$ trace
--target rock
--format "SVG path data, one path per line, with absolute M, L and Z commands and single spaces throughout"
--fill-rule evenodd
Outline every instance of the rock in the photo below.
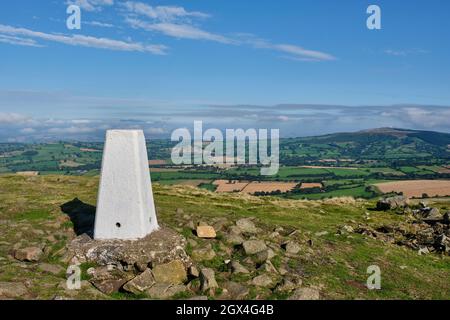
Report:
M 242 232 L 247 233 L 255 234 L 259 232 L 259 229 L 257 228 L 256 227 L 252 220 L 251 220 L 248 218 L 244 218 L 237 221 L 236 220 L 236 225 Z
M 144 272 L 148 267 L 148 263 L 142 262 L 136 262 L 134 265 L 135 269 L 140 272 Z
M 328 234 L 328 231 L 321 231 L 323 232 L 319 232 L 315 233 L 315 236 L 320 237 Z
M 311 288 L 299 288 L 294 291 L 294 292 L 289 299 L 290 300 L 319 300 L 320 298 L 320 293 L 317 289 Z
M 252 279 L 252 284 L 256 286 L 263 287 L 271 287 L 275 284 L 274 283 L 273 279 L 269 276 L 265 274 L 261 275 L 260 275 Z
M 438 236 L 437 235 L 435 242 L 435 247 L 438 252 L 450 253 L 450 238 L 443 234 L 442 234 Z
M 123 287 L 124 290 L 131 293 L 136 294 L 142 293 L 143 292 L 148 289 L 154 285 L 156 281 L 152 271 L 150 269 L 146 269 L 146 270 L 131 280 L 126 283 Z
M 262 251 L 261 251 L 254 255 L 253 257 L 253 261 L 258 264 L 261 264 L 271 259 L 275 256 L 275 254 L 272 249 L 267 249 Z
M 14 256 L 15 259 L 22 261 L 35 262 L 39 261 L 43 254 L 43 250 L 41 248 L 37 247 L 28 247 L 20 249 L 19 249 L 15 251 Z
M 293 241 L 290 241 L 286 243 L 281 246 L 285 249 L 286 253 L 290 254 L 294 254 L 294 255 L 298 253 L 301 249 L 301 248 L 298 243 Z
M 446 224 L 450 224 L 450 211 L 447 211 L 443 216 L 443 223 Z
M 267 247 L 264 241 L 260 240 L 248 240 L 243 243 L 243 247 L 246 255 L 252 255 L 267 249 Z
M 428 212 L 426 212 L 425 216 L 423 219 L 423 221 L 428 222 L 435 222 L 443 220 L 443 216 L 440 213 L 439 209 L 435 208 L 431 208 Z
M 198 238 L 215 238 L 216 236 L 216 232 L 212 226 L 198 226 L 196 230 Z
M 125 264 L 129 266 L 134 266 L 136 262 L 144 264 L 151 264 L 155 265 L 167 263 L 174 260 L 181 260 L 186 267 L 188 267 L 193 263 L 187 254 L 184 249 L 187 243 L 186 239 L 176 231 L 165 226 L 161 226 L 158 230 L 153 232 L 144 238 L 134 241 L 112 240 L 94 240 L 85 234 L 77 237 L 70 243 L 69 248 L 70 253 L 75 257 L 78 262 L 93 262 L 99 265 L 106 265 L 110 264 L 117 265 Z
M 408 199 L 403 196 L 394 196 L 396 197 L 391 197 L 382 199 L 377 202 L 376 206 L 377 210 L 383 211 L 396 209 L 399 208 L 404 208 L 408 206 L 408 201 L 406 200 Z
M 182 292 L 186 291 L 186 286 L 182 285 L 175 285 L 163 283 L 157 283 L 144 292 L 152 298 L 159 299 L 166 299 L 170 298 L 179 293 Z
M 238 226 L 231 226 L 228 228 L 228 232 L 231 234 L 237 235 L 241 235 L 242 231 Z
M 152 270 L 155 281 L 159 283 L 176 284 L 181 284 L 187 280 L 187 276 L 185 267 L 181 260 L 175 260 L 168 263 L 155 266 Z
M 176 214 L 179 215 L 180 215 L 184 214 L 184 210 L 181 208 L 177 208 L 176 210 Z
M 419 249 L 418 252 L 419 255 L 425 255 L 430 253 L 427 247 L 423 247 Z
M 231 282 L 226 282 L 223 287 L 227 292 L 225 295 L 225 297 L 236 300 L 244 300 L 245 298 L 249 293 L 249 289 L 245 286 L 236 282 L 235 282 L 229 281 Z
M 275 289 L 276 292 L 290 292 L 296 289 L 297 285 L 288 279 L 284 278 L 283 280 Z
M 199 277 L 199 271 L 197 267 L 192 265 L 192 266 L 189 267 L 188 271 L 188 275 L 192 277 L 197 278 Z
M 19 282 L 0 282 L 0 297 L 9 298 L 18 298 L 23 296 L 27 294 L 29 292 L 28 291 L 24 284 Z
M 89 282 L 100 291 L 105 294 L 110 294 L 116 292 L 126 283 L 133 278 L 133 275 L 127 273 L 121 270 L 117 269 L 113 269 L 109 266 L 103 266 L 96 268 L 92 274 L 92 278 Z
M 269 261 L 267 261 L 259 267 L 258 270 L 270 273 L 274 273 L 277 274 L 278 272 L 271 262 Z
M 210 292 L 219 287 L 217 282 L 215 278 L 215 274 L 213 269 L 209 268 L 202 268 L 200 272 L 200 283 L 201 285 L 200 290 L 203 292 L 209 290 Z
M 231 269 L 233 274 L 247 274 L 251 272 L 247 269 L 241 264 L 237 261 L 233 261 L 230 263 L 230 267 Z
M 215 251 L 213 250 L 211 246 L 209 246 L 202 248 L 193 250 L 191 256 L 194 261 L 208 261 L 213 259 L 216 255 Z
M 39 271 L 40 270 L 51 274 L 57 275 L 65 271 L 66 270 L 62 267 L 58 265 L 56 265 L 45 263 L 43 263 L 38 266 Z
M 339 231 L 340 234 L 345 234 L 352 233 L 354 232 L 354 228 L 353 227 L 348 225 L 345 225 L 341 227 Z
M 245 241 L 240 235 L 236 234 L 230 234 L 225 236 L 225 242 L 226 242 L 233 245 L 240 245 Z

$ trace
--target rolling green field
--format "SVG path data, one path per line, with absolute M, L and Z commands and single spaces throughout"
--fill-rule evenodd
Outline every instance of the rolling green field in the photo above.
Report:
M 167 164 L 151 166 L 152 180 L 164 184 L 184 184 L 192 180 L 199 180 L 198 184 L 190 183 L 211 190 L 216 189 L 210 182 L 216 179 L 255 181 L 281 181 L 301 183 L 322 183 L 324 187 L 320 190 L 300 190 L 280 196 L 298 199 L 320 199 L 339 196 L 363 197 L 369 199 L 380 195 L 370 187 L 373 183 L 396 180 L 433 179 L 450 179 L 450 172 L 444 168 L 450 164 L 450 154 L 447 147 L 450 143 L 450 134 L 394 129 L 381 129 L 371 132 L 342 133 L 317 137 L 280 139 L 280 168 L 275 176 L 261 176 L 259 166 L 242 166 L 227 168 L 222 168 L 207 166 L 191 166 L 179 167 L 171 165 L 170 156 L 171 148 L 177 143 L 167 140 L 152 140 L 147 143 L 149 160 L 164 160 Z M 56 142 L 33 144 L 0 144 L 0 174 L 14 173 L 25 171 L 37 171 L 40 175 L 57 174 L 85 176 L 96 176 L 100 171 L 103 144 L 94 142 Z M 209 180 L 205 184 L 202 180 Z

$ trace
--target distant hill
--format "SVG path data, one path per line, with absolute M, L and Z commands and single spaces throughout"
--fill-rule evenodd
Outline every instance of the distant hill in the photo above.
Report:
M 446 161 L 450 158 L 449 145 L 450 147 L 450 134 L 430 131 L 425 131 L 391 128 L 378 128 L 376 129 L 366 130 L 355 132 L 349 132 L 330 134 L 319 136 L 285 139 L 282 143 L 282 149 L 290 152 L 285 152 L 285 156 L 292 158 L 296 156 L 304 156 L 315 159 L 340 159 L 345 158 L 358 159 L 385 160 L 389 161 L 396 160 L 403 160 L 407 159 L 414 162 L 420 162 L 426 160 L 435 160 L 440 159 Z

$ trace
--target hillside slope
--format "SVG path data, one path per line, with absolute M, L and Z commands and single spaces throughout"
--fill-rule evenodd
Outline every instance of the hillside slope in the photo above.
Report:
M 188 253 L 203 248 L 209 248 L 215 251 L 215 257 L 209 261 L 199 261 L 199 265 L 214 268 L 219 287 L 232 280 L 250 288 L 246 298 L 259 298 L 282 299 L 289 297 L 288 293 L 252 286 L 252 278 L 264 271 L 249 267 L 252 273 L 243 275 L 230 274 L 223 260 L 232 259 L 247 263 L 239 247 L 226 246 L 222 243 L 229 235 L 229 225 L 244 217 L 253 217 L 261 231 L 256 237 L 276 245 L 273 235 L 275 227 L 286 238 L 298 243 L 300 251 L 294 255 L 285 255 L 282 250 L 277 250 L 272 262 L 278 270 L 286 269 L 308 287 L 318 288 L 323 299 L 368 299 L 450 299 L 450 283 L 442 279 L 450 279 L 450 257 L 437 254 L 419 255 L 417 251 L 359 234 L 350 231 L 362 225 L 376 229 L 382 226 L 395 226 L 406 228 L 409 217 L 391 212 L 373 211 L 374 203 L 344 198 L 319 201 L 282 200 L 269 197 L 262 198 L 236 194 L 223 195 L 184 186 L 162 186 L 155 184 L 154 190 L 158 215 L 160 222 L 176 230 L 189 239 Z M 30 298 L 50 299 L 64 294 L 67 243 L 75 237 L 72 224 L 61 211 L 60 206 L 77 197 L 87 204 L 95 205 L 97 192 L 98 178 L 84 177 L 50 176 L 40 177 L 0 176 L 0 283 L 13 283 L 22 285 L 27 293 L 22 297 Z M 12 250 L 30 246 L 41 246 L 44 250 L 44 255 L 38 263 L 18 261 L 11 257 Z M 190 228 L 200 221 L 212 224 L 222 221 L 222 227 L 217 226 L 218 235 L 216 239 L 198 239 Z M 371 290 L 366 289 L 367 268 L 371 265 L 379 265 L 382 273 L 382 290 Z M 79 298 L 131 298 L 123 294 L 103 295 L 87 283 L 75 296 Z M 442 208 L 450 205 L 448 201 L 435 205 Z M 53 266 L 56 271 L 49 274 L 48 265 Z M 220 298 L 223 292 L 219 292 L 211 298 Z

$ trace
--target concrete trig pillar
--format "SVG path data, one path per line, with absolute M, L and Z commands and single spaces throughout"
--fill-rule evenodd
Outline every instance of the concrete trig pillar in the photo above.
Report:
M 94 239 L 139 239 L 158 229 L 158 225 L 154 203 L 145 138 L 142 130 L 107 130 L 104 149 L 96 213 L 94 235 Z

